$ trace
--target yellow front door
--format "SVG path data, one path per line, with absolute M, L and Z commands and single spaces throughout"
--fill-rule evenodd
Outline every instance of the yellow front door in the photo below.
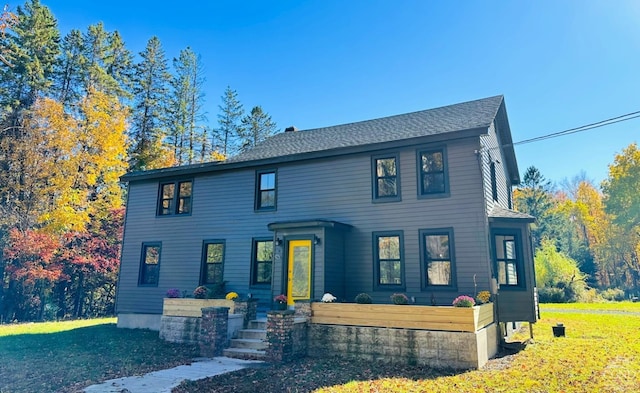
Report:
M 291 240 L 288 244 L 288 272 L 287 295 L 287 304 L 291 306 L 295 300 L 307 300 L 311 298 L 311 256 L 312 244 L 311 240 Z

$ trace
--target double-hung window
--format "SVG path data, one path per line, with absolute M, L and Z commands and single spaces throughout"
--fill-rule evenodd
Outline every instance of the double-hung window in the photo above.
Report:
M 161 247 L 161 243 L 143 243 L 142 248 L 138 284 L 142 286 L 157 286 L 158 284 L 160 259 Z
M 498 282 L 502 288 L 512 288 L 525 286 L 522 275 L 522 264 L 520 248 L 520 240 L 517 233 L 505 231 L 503 232 L 497 232 L 493 234 L 493 242 Z
M 223 281 L 225 246 L 225 242 L 222 240 L 206 240 L 203 244 L 202 264 L 201 273 L 201 279 L 200 281 L 202 285 L 212 285 L 221 284 Z
M 183 215 L 191 213 L 192 197 L 192 180 L 187 180 L 185 181 L 178 181 L 162 183 L 161 182 L 160 187 L 157 214 L 161 216 L 170 215 Z
M 400 177 L 398 163 L 399 162 L 397 154 L 377 156 L 372 158 L 372 163 L 373 183 L 372 187 L 373 191 L 373 201 L 378 202 L 397 201 L 401 200 L 400 187 Z
M 419 191 L 418 189 L 419 196 L 425 197 L 434 196 L 446 196 L 449 192 L 446 158 L 446 152 L 444 148 L 424 150 L 418 151 L 418 159 Z
M 256 286 L 271 284 L 272 262 L 273 258 L 273 239 L 254 239 L 253 242 L 252 252 L 251 285 Z
M 270 210 L 275 210 L 276 208 L 277 186 L 276 179 L 276 170 L 270 170 L 266 171 L 256 171 L 256 186 L 255 205 L 255 209 L 259 211 Z
M 456 288 L 455 273 L 453 239 L 453 231 L 450 227 L 444 229 L 420 230 L 421 250 L 423 269 L 423 282 L 425 286 L 431 289 L 438 288 Z
M 392 232 L 373 232 L 374 259 L 374 268 L 375 284 L 377 288 L 382 289 L 386 288 L 391 289 L 404 288 L 404 266 L 403 231 L 394 231 Z

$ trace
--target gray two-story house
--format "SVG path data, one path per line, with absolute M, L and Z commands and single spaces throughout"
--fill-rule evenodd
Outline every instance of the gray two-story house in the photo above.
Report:
M 390 303 L 390 294 L 403 292 L 417 304 L 449 305 L 457 295 L 493 290 L 499 322 L 535 321 L 535 281 L 529 227 L 534 218 L 511 210 L 511 187 L 520 181 L 503 96 L 497 96 L 434 109 L 318 129 L 299 131 L 292 127 L 264 141 L 249 151 L 224 161 L 130 173 L 121 179 L 128 184 L 128 201 L 117 300 L 118 326 L 159 329 L 163 298 L 170 287 L 191 293 L 198 285 L 214 285 L 225 281 L 227 290 L 258 298 L 261 306 L 268 307 L 276 294 L 287 294 L 289 301 L 320 299 L 327 291 L 342 301 L 352 301 L 361 291 L 370 294 L 376 303 Z

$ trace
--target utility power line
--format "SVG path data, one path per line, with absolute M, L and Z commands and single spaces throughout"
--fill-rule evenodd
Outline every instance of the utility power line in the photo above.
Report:
M 637 111 L 604 120 L 569 129 L 540 136 L 512 143 L 511 145 L 518 145 L 536 142 L 544 140 L 581 132 L 617 123 L 634 119 L 640 117 L 640 111 Z

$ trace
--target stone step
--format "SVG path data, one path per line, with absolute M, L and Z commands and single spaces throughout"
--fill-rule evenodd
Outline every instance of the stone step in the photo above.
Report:
M 266 330 L 266 323 L 267 325 L 266 317 L 265 319 L 261 319 L 255 320 L 250 321 L 249 324 L 248 328 L 251 329 L 255 329 Z
M 243 329 L 238 331 L 238 338 L 243 339 L 257 339 L 266 340 L 266 330 L 260 329 Z
M 231 339 L 231 343 L 230 348 L 243 349 L 248 349 L 263 350 L 267 348 L 267 342 L 261 339 Z
M 262 350 L 249 349 L 243 348 L 228 348 L 223 351 L 223 355 L 227 357 L 238 359 L 249 360 L 266 360 L 266 352 Z

